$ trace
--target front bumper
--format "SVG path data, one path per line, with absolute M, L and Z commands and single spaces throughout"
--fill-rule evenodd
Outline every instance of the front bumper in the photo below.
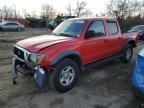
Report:
M 16 84 L 16 78 L 18 77 L 18 73 L 24 74 L 26 70 L 19 71 L 19 69 L 17 69 L 22 67 L 19 66 L 18 68 L 17 65 L 19 65 L 20 61 L 22 63 L 27 67 L 29 67 L 26 69 L 28 69 L 27 73 L 31 73 L 30 72 L 34 74 L 34 81 L 36 85 L 38 88 L 42 88 L 44 86 L 47 79 L 47 75 L 48 76 L 46 71 L 41 67 L 38 65 L 33 66 L 24 62 L 19 60 L 18 58 L 14 57 L 12 60 L 12 72 L 13 84 Z

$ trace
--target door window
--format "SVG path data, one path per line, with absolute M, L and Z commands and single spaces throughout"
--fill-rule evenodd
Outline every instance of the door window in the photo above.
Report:
M 115 21 L 109 22 L 111 21 L 106 22 L 108 23 L 108 26 L 110 35 L 113 35 L 118 33 L 119 32 L 118 29 L 117 23 Z
M 96 37 L 101 36 L 105 36 L 105 28 L 103 22 L 104 21 L 94 21 L 90 26 L 88 30 L 89 31 L 93 30 L 94 32 L 95 30 L 96 36 Z
M 5 26 L 12 26 L 19 25 L 17 23 L 6 23 Z

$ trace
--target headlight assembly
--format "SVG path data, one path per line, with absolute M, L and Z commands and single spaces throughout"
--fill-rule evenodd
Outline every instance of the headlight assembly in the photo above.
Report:
M 30 54 L 29 57 L 29 61 L 40 64 L 45 60 L 46 56 L 44 54 L 40 54 L 32 53 L 34 54 Z

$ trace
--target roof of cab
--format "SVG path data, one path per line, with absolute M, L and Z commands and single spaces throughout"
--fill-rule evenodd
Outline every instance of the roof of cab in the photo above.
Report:
M 116 21 L 116 19 L 115 18 L 111 18 L 99 17 L 93 17 L 89 18 L 71 18 L 67 20 L 74 20 L 72 19 L 79 20 L 96 20 L 94 19 L 101 20 L 105 20 Z

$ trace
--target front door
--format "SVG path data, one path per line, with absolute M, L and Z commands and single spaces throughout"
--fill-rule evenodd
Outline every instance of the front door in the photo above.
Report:
M 95 37 L 91 37 L 91 38 L 84 39 L 83 45 L 82 47 L 84 52 L 83 53 L 85 57 L 84 58 L 84 62 L 85 64 L 90 63 L 103 58 L 106 56 L 107 56 L 108 46 L 108 42 L 104 41 L 108 38 L 106 35 L 105 27 L 104 26 L 104 22 L 100 20 L 94 20 L 90 25 L 87 31 L 95 31 L 95 35 L 96 33 Z

